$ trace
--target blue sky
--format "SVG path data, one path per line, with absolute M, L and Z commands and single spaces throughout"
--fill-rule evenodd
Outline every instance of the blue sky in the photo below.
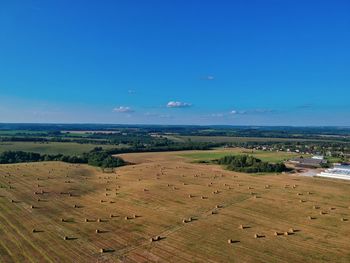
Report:
M 5 0 L 0 2 L 0 122 L 22 122 L 176 124 L 283 125 L 350 125 L 350 2 L 337 0 L 332 1 L 296 0 L 225 0 L 168 0 L 89 1 L 85 0 Z

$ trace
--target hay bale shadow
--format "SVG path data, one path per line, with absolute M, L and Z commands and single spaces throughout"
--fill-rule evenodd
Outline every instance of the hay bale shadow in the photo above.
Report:
M 240 241 L 239 240 L 235 240 L 229 239 L 228 242 L 230 244 L 240 243 Z
M 74 223 L 75 222 L 74 218 L 66 218 L 68 219 L 61 218 L 61 222 L 70 223 Z
M 95 232 L 101 234 L 108 233 L 111 231 L 107 230 L 102 230 L 99 229 L 95 230 Z
M 69 240 L 69 241 L 73 240 L 77 240 L 79 238 L 75 237 L 66 237 L 68 236 L 64 237 L 64 240 Z
M 109 248 L 105 249 L 101 248 L 103 249 L 100 249 L 100 253 L 110 253 L 115 252 L 115 249 L 107 249 Z
M 33 228 L 32 233 L 42 233 L 46 231 L 42 230 L 34 229 Z
M 255 233 L 254 238 L 260 239 L 261 238 L 265 238 L 266 236 L 262 234 L 256 234 Z

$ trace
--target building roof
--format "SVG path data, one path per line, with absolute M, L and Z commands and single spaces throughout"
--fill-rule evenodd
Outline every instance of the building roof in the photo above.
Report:
M 295 158 L 290 161 L 295 162 L 302 165 L 319 165 L 326 162 L 325 160 L 321 159 L 305 158 Z

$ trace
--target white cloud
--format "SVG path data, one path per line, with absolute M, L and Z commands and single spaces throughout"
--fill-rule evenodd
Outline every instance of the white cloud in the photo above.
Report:
M 130 113 L 134 112 L 134 110 L 127 106 L 120 106 L 113 109 L 114 112 L 123 113 Z
M 247 110 L 232 110 L 229 112 L 231 115 L 235 115 L 252 114 L 261 114 L 270 113 L 274 111 L 270 109 L 249 109 Z
M 184 108 L 191 107 L 192 105 L 192 104 L 184 102 L 174 101 L 170 101 L 167 103 L 167 107 L 170 108 Z

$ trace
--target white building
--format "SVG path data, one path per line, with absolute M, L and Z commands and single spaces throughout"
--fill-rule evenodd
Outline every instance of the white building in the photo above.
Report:
M 350 165 L 337 165 L 333 167 L 335 168 L 328 169 L 325 171 L 318 174 L 317 176 L 323 177 L 334 178 L 339 179 L 350 180 Z

